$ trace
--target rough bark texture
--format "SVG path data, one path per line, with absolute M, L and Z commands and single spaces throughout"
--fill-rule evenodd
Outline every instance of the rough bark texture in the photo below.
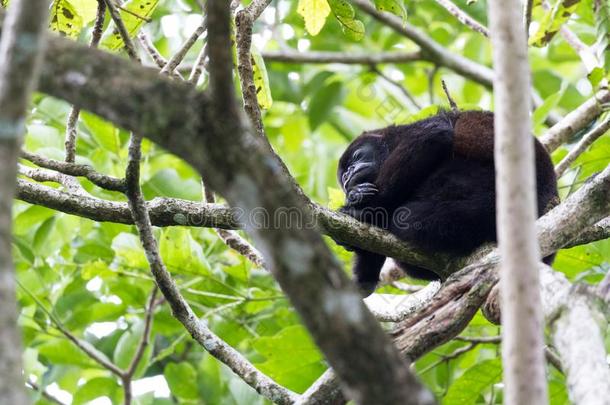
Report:
M 380 403 L 429 404 L 434 402 L 432 395 L 418 383 L 377 322 L 364 305 L 359 295 L 327 248 L 316 230 L 303 227 L 296 223 L 289 223 L 280 228 L 246 229 L 251 233 L 265 257 L 265 261 L 299 313 L 314 339 L 340 378 L 348 396 L 361 404 Z M 272 213 L 282 209 L 294 210 L 305 223 L 311 223 L 313 212 L 292 187 L 291 182 L 283 172 L 281 162 L 270 154 L 264 142 L 256 135 L 234 99 L 231 77 L 232 56 L 230 51 L 229 12 L 228 4 L 221 0 L 208 1 L 209 68 L 211 96 L 214 102 L 201 107 L 200 114 L 214 136 L 199 136 L 198 142 L 191 142 L 190 149 L 201 155 L 200 161 L 195 161 L 195 166 L 206 178 L 212 189 L 221 193 L 233 205 L 249 211 L 262 208 Z M 374 378 L 377 384 L 368 383 Z M 357 357 L 350 354 L 359 353 Z
M 535 232 L 536 210 L 536 199 L 534 157 L 534 145 L 531 139 L 529 99 L 522 96 L 530 93 L 530 77 L 525 33 L 523 29 L 520 0 L 505 1 L 493 0 L 489 2 L 490 29 L 493 48 L 495 109 L 495 151 L 498 243 L 500 255 L 500 290 L 502 309 L 502 348 L 505 391 L 505 403 L 509 405 L 530 404 L 542 404 L 547 402 L 547 385 L 544 366 L 544 337 L 537 265 L 540 255 Z
M 547 266 L 541 265 L 540 270 L 542 282 L 542 296 L 545 316 L 551 320 L 553 342 L 560 356 L 563 370 L 566 377 L 571 401 L 575 404 L 598 405 L 607 405 L 610 400 L 610 368 L 606 360 L 607 354 L 605 350 L 604 340 L 597 320 L 587 301 L 587 297 L 572 287 L 563 274 L 554 271 Z
M 0 398 L 5 403 L 18 405 L 27 403 L 22 374 L 21 353 L 21 340 L 17 324 L 17 312 L 14 273 L 11 249 L 12 237 L 12 204 L 21 138 L 25 131 L 25 113 L 37 78 L 43 50 L 48 12 L 48 3 L 43 0 L 13 0 L 10 4 L 0 43 L 0 236 Z

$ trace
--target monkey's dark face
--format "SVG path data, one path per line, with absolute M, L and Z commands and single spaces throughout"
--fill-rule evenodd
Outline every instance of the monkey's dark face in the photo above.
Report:
M 375 135 L 363 134 L 353 142 L 349 146 L 340 159 L 337 173 L 338 181 L 347 195 L 354 187 L 364 183 L 374 183 L 382 163 L 385 157 L 383 152 L 384 148 L 380 137 Z

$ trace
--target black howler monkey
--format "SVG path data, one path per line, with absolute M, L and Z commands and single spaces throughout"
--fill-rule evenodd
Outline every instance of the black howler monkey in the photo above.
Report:
M 357 219 L 386 229 L 398 237 L 430 250 L 465 255 L 483 243 L 496 241 L 495 184 L 493 153 L 493 113 L 484 111 L 466 111 L 462 112 L 442 112 L 437 115 L 408 125 L 392 126 L 363 133 L 350 144 L 339 161 L 338 180 L 346 194 L 346 203 L 341 211 Z M 551 159 L 542 145 L 532 136 L 535 146 L 538 214 L 542 215 L 550 205 L 558 201 L 557 184 Z M 355 248 L 356 255 L 353 271 L 355 280 L 364 294 L 368 295 L 374 291 L 385 256 Z M 428 269 L 398 263 L 410 276 L 423 279 L 439 279 L 436 274 Z M 552 255 L 544 260 L 552 261 Z

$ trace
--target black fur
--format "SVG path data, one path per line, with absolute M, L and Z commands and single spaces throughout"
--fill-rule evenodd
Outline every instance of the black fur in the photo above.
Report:
M 363 133 L 350 144 L 339 161 L 338 180 L 346 194 L 346 205 L 340 210 L 361 221 L 385 228 L 403 240 L 409 241 L 429 250 L 464 255 L 484 243 L 496 241 L 495 216 L 495 186 L 493 152 L 493 114 L 489 112 L 470 111 L 458 113 L 443 113 L 408 125 L 394 126 Z M 535 144 L 537 180 L 538 210 L 541 216 L 558 199 L 556 179 L 550 157 L 542 145 L 532 137 Z M 385 257 L 355 248 L 356 257 L 353 269 L 354 278 L 365 295 L 374 292 Z M 430 280 L 439 278 L 431 270 L 398 263 L 410 276 Z M 551 255 L 544 261 L 552 262 Z

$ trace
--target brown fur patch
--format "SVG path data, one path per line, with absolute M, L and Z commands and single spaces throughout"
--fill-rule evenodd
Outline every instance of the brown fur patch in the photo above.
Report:
M 454 154 L 473 159 L 487 161 L 493 160 L 494 150 L 494 120 L 493 113 L 482 111 L 468 111 L 460 114 L 455 124 L 454 131 Z

